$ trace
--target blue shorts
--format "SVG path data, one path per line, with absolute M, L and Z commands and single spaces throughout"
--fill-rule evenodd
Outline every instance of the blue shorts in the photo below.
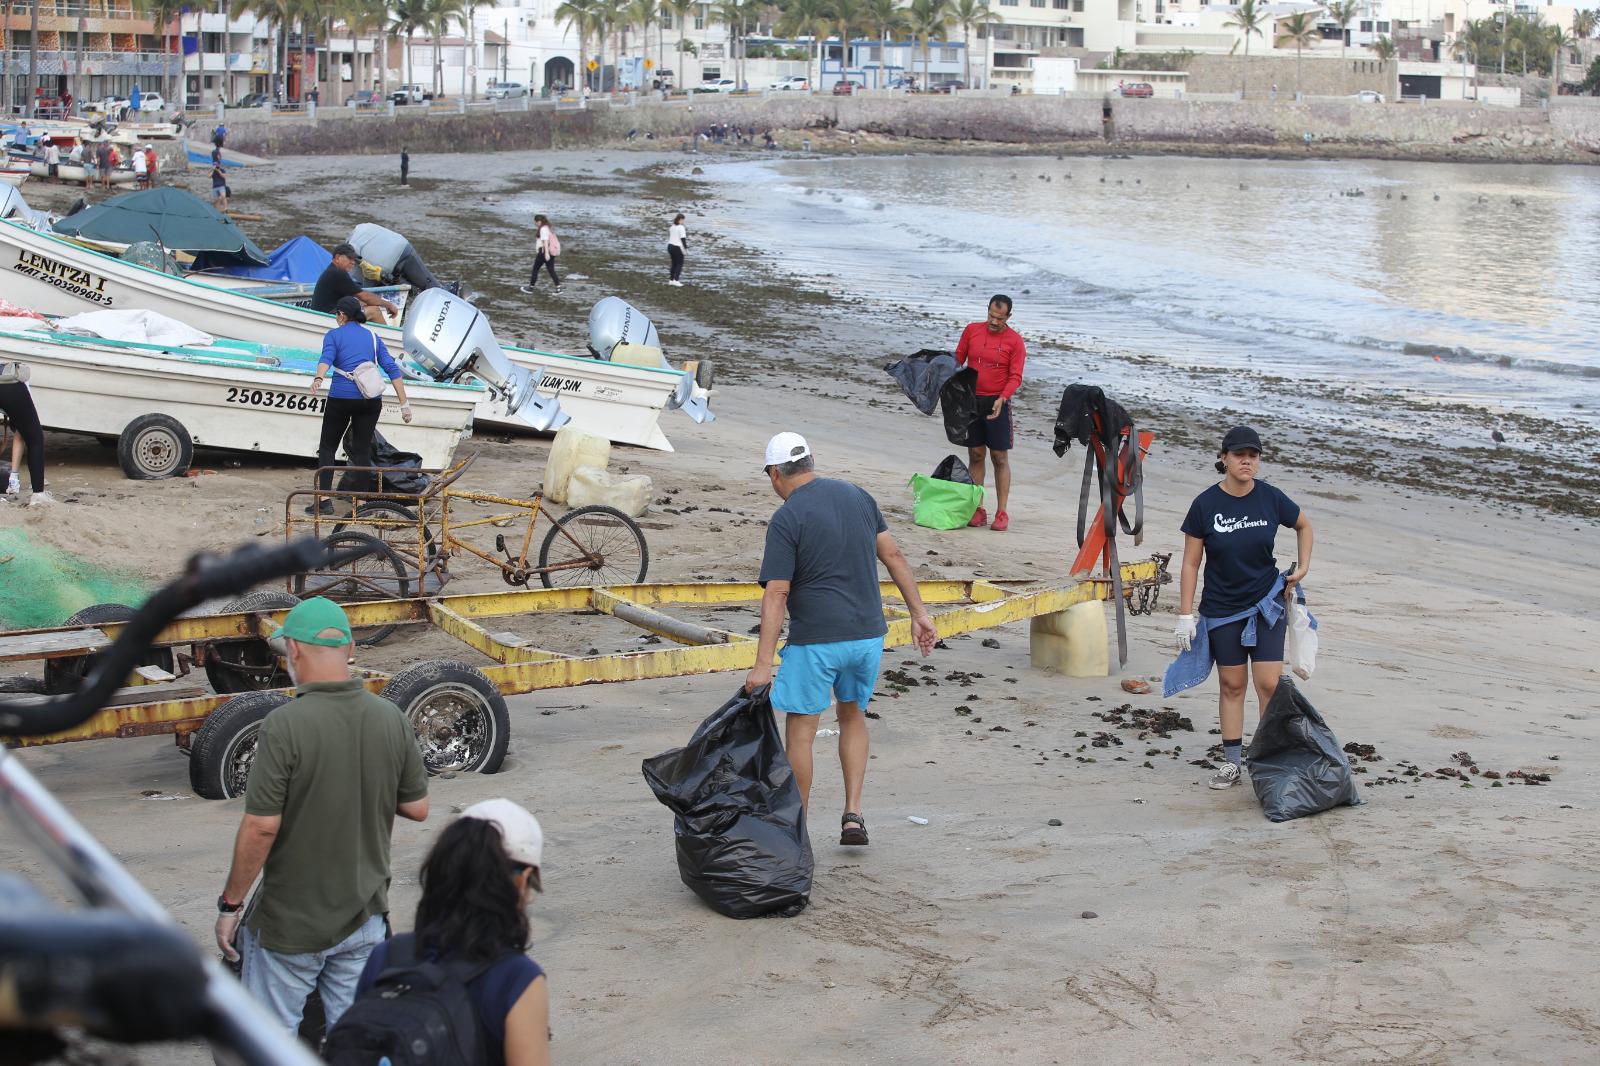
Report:
M 1287 629 L 1287 611 L 1275 627 L 1267 627 L 1260 615 L 1256 616 L 1256 645 L 1252 648 L 1245 647 L 1241 642 L 1248 618 L 1211 629 L 1209 633 L 1210 649 L 1213 661 L 1219 666 L 1244 666 L 1248 658 L 1252 662 L 1283 662 Z
M 783 713 L 822 714 L 835 700 L 867 706 L 873 693 L 884 648 L 882 637 L 861 640 L 784 646 L 770 697 L 774 708 Z
M 992 420 L 988 418 L 997 397 L 977 396 L 977 414 L 969 425 L 966 443 L 969 448 L 983 447 L 993 451 L 1010 451 L 1013 446 L 1014 433 L 1011 401 L 1005 402 L 999 415 Z

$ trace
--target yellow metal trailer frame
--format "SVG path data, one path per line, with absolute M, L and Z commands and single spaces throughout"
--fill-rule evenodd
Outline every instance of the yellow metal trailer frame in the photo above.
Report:
M 503 696 L 588 684 L 654 679 L 751 668 L 758 644 L 752 636 L 699 625 L 662 612 L 659 607 L 740 605 L 759 602 L 762 589 L 755 583 L 683 583 L 513 591 L 359 603 L 346 608 L 353 626 L 433 625 L 493 661 L 480 671 Z M 1061 586 L 1017 588 L 1014 582 L 936 580 L 919 582 L 920 593 L 942 638 L 1061 612 L 1076 604 L 1111 596 L 1107 578 L 1084 578 Z M 121 689 L 112 704 L 73 730 L 7 742 L 19 747 L 173 732 L 182 747 L 213 711 L 237 695 L 207 693 L 176 678 Z M 672 647 L 588 656 L 559 654 L 492 627 L 496 619 L 576 611 L 600 612 L 672 642 Z M 154 645 L 172 649 L 183 673 L 202 661 L 206 644 L 265 638 L 284 617 L 281 611 L 231 613 L 180 619 L 160 633 Z M 110 644 L 123 627 L 118 622 L 97 625 L 0 633 L 0 664 L 86 656 Z M 886 647 L 911 644 L 911 622 L 895 586 L 882 584 L 888 627 Z M 1122 565 L 1123 585 L 1129 592 L 1156 588 L 1168 580 L 1165 557 Z M 381 692 L 393 675 L 379 670 L 361 671 L 368 689 Z

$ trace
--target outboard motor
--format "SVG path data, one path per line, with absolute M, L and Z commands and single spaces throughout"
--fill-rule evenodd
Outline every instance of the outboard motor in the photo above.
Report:
M 665 356 L 657 330 L 649 318 L 619 297 L 611 296 L 600 300 L 592 308 L 589 317 L 589 350 L 599 359 L 610 361 L 622 358 L 622 351 L 627 351 L 626 361 L 631 365 L 654 366 L 667 370 L 674 370 Z M 696 423 L 714 421 L 715 416 L 709 407 L 709 393 L 698 385 L 695 374 L 683 370 L 680 381 L 666 405 L 670 409 L 681 409 Z
M 439 381 L 451 381 L 466 373 L 484 383 L 492 392 L 506 403 L 508 414 L 517 417 L 538 431 L 553 431 L 570 420 L 556 396 L 544 397 L 536 391 L 543 372 L 515 365 L 506 357 L 485 317 L 468 302 L 437 287 L 422 293 L 412 301 L 403 329 L 404 353 Z

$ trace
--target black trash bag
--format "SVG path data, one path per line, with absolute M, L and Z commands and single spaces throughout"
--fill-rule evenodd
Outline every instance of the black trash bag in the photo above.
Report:
M 931 415 L 936 407 L 942 407 L 947 437 L 950 443 L 965 447 L 970 425 L 977 417 L 976 371 L 958 366 L 953 352 L 923 349 L 884 368 L 900 385 L 905 394 L 922 413 Z
M 1246 754 L 1251 782 L 1268 820 L 1279 822 L 1318 813 L 1340 805 L 1359 805 L 1363 802 L 1358 793 L 1346 755 L 1324 719 L 1288 677 L 1281 679 L 1256 731 Z
M 946 457 L 935 469 L 931 476 L 935 479 L 949 481 L 964 484 L 974 484 L 969 469 L 955 454 Z
M 421 472 L 409 473 L 405 471 L 421 471 L 422 459 L 419 454 L 398 450 L 379 433 L 375 431 L 371 452 L 371 466 L 386 468 L 383 478 L 383 491 L 410 494 L 420 494 L 426 491 L 432 479 Z M 342 474 L 339 487 L 343 491 L 355 481 L 350 474 Z M 343 442 L 346 455 L 350 453 L 352 430 L 347 430 Z
M 682 880 L 713 909 L 729 917 L 795 916 L 808 904 L 814 862 L 800 796 L 775 723 L 767 689 L 748 696 L 742 690 L 699 725 L 687 745 L 644 760 L 641 771 L 658 800 L 674 812 L 677 859 Z

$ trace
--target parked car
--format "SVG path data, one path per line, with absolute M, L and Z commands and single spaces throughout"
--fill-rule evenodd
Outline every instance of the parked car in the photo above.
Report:
M 794 91 L 809 91 L 810 87 L 808 77 L 797 75 L 792 75 L 777 80 L 771 83 L 769 88 L 773 90 Z
M 399 105 L 420 103 L 434 99 L 432 92 L 417 84 L 400 85 L 391 92 L 391 99 Z
M 262 108 L 268 106 L 270 99 L 269 93 L 261 92 L 252 92 L 241 97 L 228 107 L 241 109 Z
M 385 102 L 377 90 L 364 89 L 357 90 L 346 99 L 345 106 L 351 108 L 378 108 Z
M 1121 85 L 1120 90 L 1120 95 L 1125 98 L 1154 98 L 1154 87 L 1148 82 L 1132 82 Z
M 949 94 L 957 90 L 966 88 L 965 83 L 959 80 L 952 80 L 935 84 L 931 91 L 935 93 Z
M 834 84 L 832 91 L 832 95 L 839 96 L 849 96 L 865 88 L 859 83 L 848 80 L 840 80 Z
M 705 81 L 693 90 L 699 93 L 730 93 L 736 90 L 737 84 L 733 79 L 724 78 Z
M 509 99 L 522 98 L 528 96 L 528 89 L 522 83 L 511 82 L 490 81 L 484 95 L 489 99 Z
M 1383 103 L 1387 101 L 1383 93 L 1372 90 L 1362 90 L 1354 94 L 1351 94 L 1350 98 L 1359 102 L 1366 103 Z

